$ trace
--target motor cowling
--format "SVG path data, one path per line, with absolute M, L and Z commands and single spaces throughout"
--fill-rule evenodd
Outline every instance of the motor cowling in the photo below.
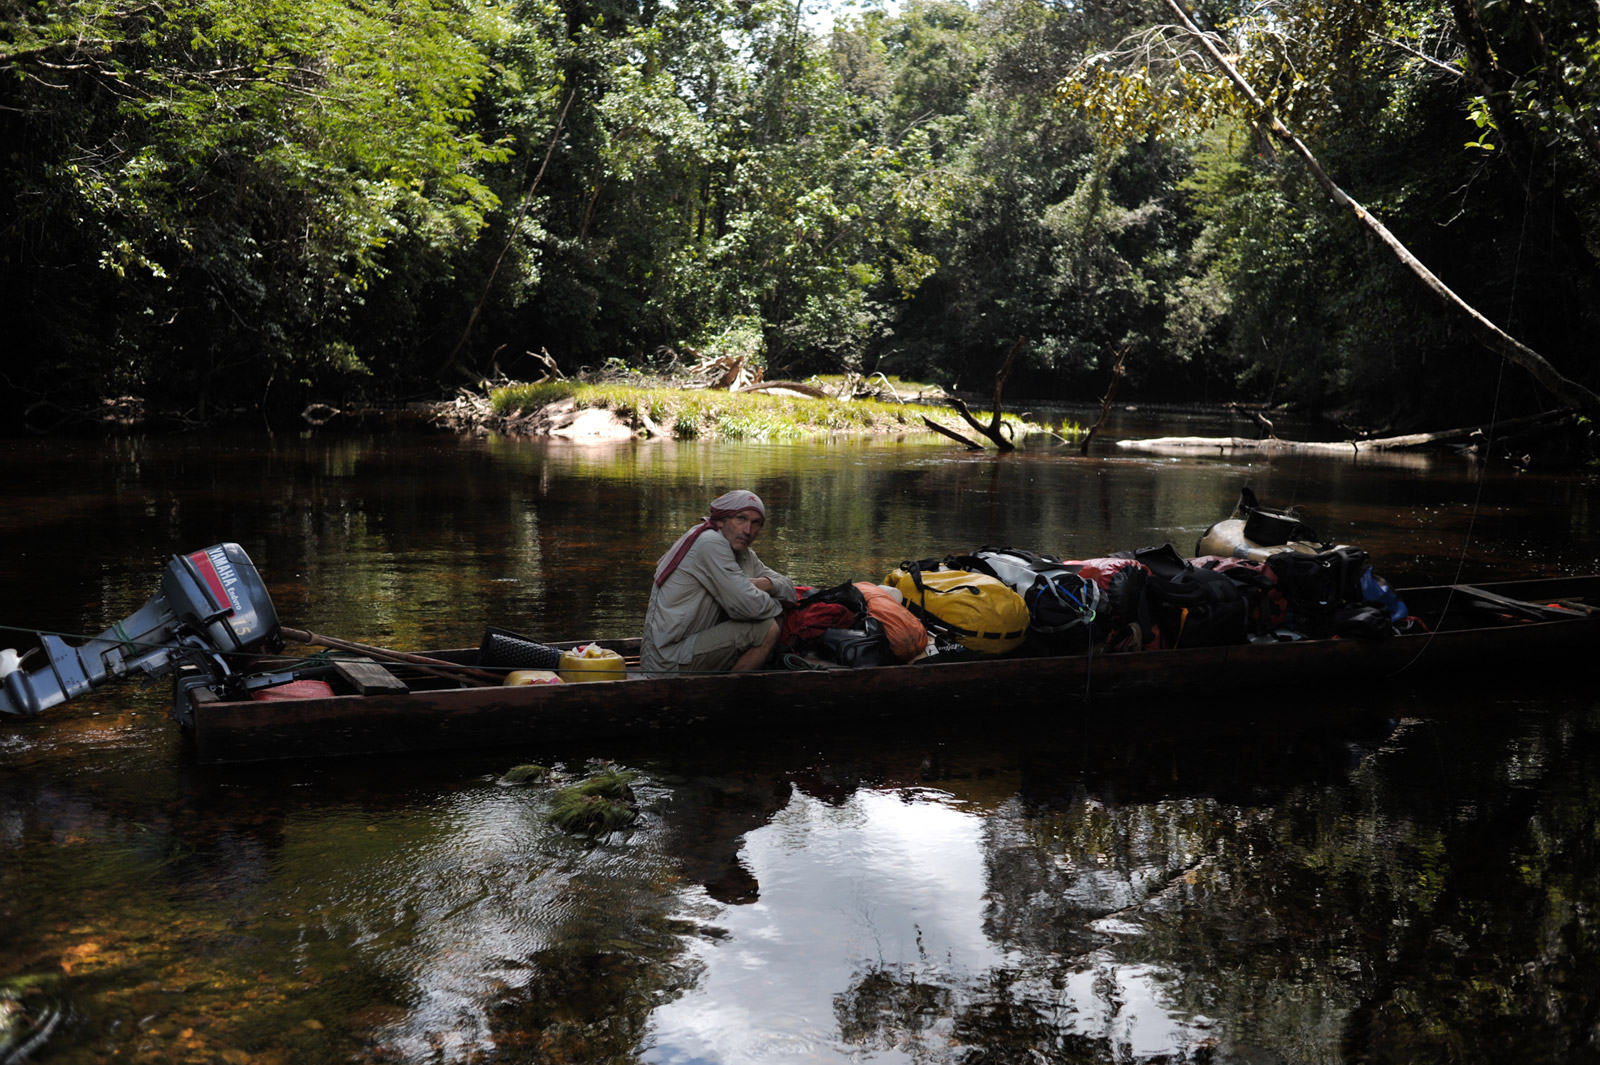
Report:
M 252 653 L 268 640 L 280 640 L 274 650 L 281 649 L 278 620 L 262 578 L 244 550 L 237 544 L 225 543 L 171 559 L 163 575 L 160 598 L 165 599 L 182 625 L 203 635 L 214 650 L 226 654 Z
M 31 671 L 22 667 L 33 652 L 19 657 L 14 650 L 0 651 L 0 714 L 33 716 L 117 678 L 141 671 L 153 678 L 183 670 L 190 680 L 214 687 L 225 686 L 248 656 L 281 650 L 282 640 L 278 619 L 262 579 L 243 548 L 233 543 L 223 543 L 171 559 L 162 575 L 159 593 L 133 614 L 76 647 L 53 635 L 40 636 L 46 664 Z

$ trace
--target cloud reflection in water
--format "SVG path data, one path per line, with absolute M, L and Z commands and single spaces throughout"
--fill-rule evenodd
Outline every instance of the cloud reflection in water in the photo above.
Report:
M 769 824 L 748 834 L 740 858 L 760 884 L 760 902 L 722 910 L 715 923 L 728 934 L 692 945 L 704 969 L 696 989 L 655 1011 L 645 1060 L 663 1065 L 709 1062 L 914 1061 L 955 1061 L 976 1046 L 1023 1035 L 1025 1047 L 1085 1041 L 1115 1047 L 1137 1060 L 1183 1052 L 1203 1039 L 1161 1005 L 1161 971 L 1148 965 L 1124 964 L 1099 950 L 1077 958 L 1042 958 L 995 943 L 984 930 L 990 904 L 987 857 L 999 812 L 970 810 L 945 792 L 920 790 L 858 791 L 835 806 L 798 791 Z M 1117 936 L 1140 934 L 1136 919 L 1118 921 Z

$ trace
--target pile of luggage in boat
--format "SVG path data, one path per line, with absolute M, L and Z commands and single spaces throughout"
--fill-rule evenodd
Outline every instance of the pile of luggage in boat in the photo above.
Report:
M 1092 559 L 1072 560 L 1016 548 L 982 547 L 965 554 L 904 562 L 879 583 L 848 582 L 832 588 L 809 590 L 781 620 L 780 644 L 786 662 L 799 668 L 819 661 L 847 666 L 872 666 L 961 656 L 1082 654 L 1089 651 L 1128 652 L 1326 638 L 1379 638 L 1418 626 L 1389 585 L 1372 570 L 1366 552 L 1354 546 L 1322 543 L 1294 512 L 1261 507 L 1247 487 L 1232 517 L 1215 524 L 1198 540 L 1193 557 L 1185 558 L 1170 544 L 1123 551 Z

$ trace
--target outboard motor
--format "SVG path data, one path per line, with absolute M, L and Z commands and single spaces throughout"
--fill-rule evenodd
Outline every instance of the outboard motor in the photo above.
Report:
M 235 669 L 238 657 L 280 651 L 283 645 L 278 619 L 261 577 L 243 549 L 238 544 L 226 543 L 172 558 L 162 576 L 160 592 L 139 610 L 77 647 L 49 634 L 41 636 L 46 665 L 30 671 L 21 667 L 34 652 L 19 656 L 14 649 L 0 650 L 0 714 L 32 716 L 138 670 L 153 678 L 177 673 L 178 697 L 176 711 L 187 706 L 186 692 L 198 687 L 227 687 L 237 680 Z

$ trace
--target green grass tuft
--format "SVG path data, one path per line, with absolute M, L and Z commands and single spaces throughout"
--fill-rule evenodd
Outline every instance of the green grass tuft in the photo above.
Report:
M 604 770 L 574 785 L 561 789 L 557 794 L 547 821 L 565 831 L 582 834 L 591 838 L 598 838 L 631 826 L 638 820 L 639 810 L 631 785 L 639 776 L 632 771 Z
M 661 430 L 681 439 L 710 438 L 774 441 L 795 441 L 832 433 L 931 433 L 922 422 L 923 415 L 957 428 L 960 420 L 949 408 L 861 399 L 845 402 L 803 396 L 643 387 L 621 383 L 587 383 L 556 381 L 505 386 L 490 393 L 492 414 L 505 418 L 536 411 L 550 404 L 570 398 L 581 407 L 608 409 L 623 415 L 642 410 Z M 1044 428 L 1007 416 L 1016 438 Z M 974 412 L 985 423 L 989 416 Z
M 512 784 L 517 784 L 531 781 L 537 783 L 543 783 L 551 777 L 549 768 L 535 764 L 524 764 L 513 767 L 501 778 L 501 783 Z

